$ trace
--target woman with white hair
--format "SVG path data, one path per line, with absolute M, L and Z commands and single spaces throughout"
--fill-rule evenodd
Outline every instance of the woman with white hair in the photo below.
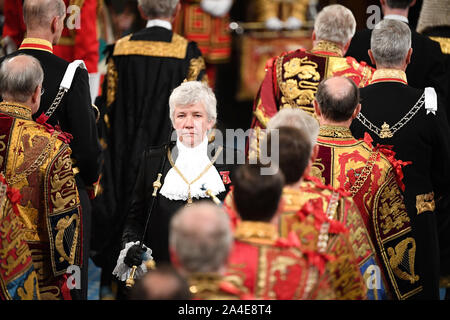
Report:
M 120 257 L 115 272 L 122 281 L 126 279 L 126 274 L 118 271 L 123 270 L 129 271 L 129 268 L 123 268 L 123 263 L 129 267 L 142 265 L 142 254 L 145 250 L 136 245 L 142 238 L 145 231 L 144 244 L 152 250 L 152 256 L 157 264 L 163 262 L 170 262 L 168 243 L 169 224 L 173 215 L 178 209 L 195 201 L 211 197 L 206 191 L 223 201 L 231 183 L 230 176 L 233 170 L 233 164 L 226 164 L 224 160 L 231 157 L 226 155 L 231 152 L 234 158 L 235 149 L 229 149 L 214 142 L 209 143 L 208 134 L 213 128 L 217 118 L 216 99 L 212 91 L 206 84 L 195 81 L 189 81 L 182 84 L 173 91 L 169 99 L 170 113 L 170 119 L 175 130 L 171 143 L 156 148 L 152 147 L 144 151 L 140 165 L 139 171 L 128 212 L 128 216 L 123 233 L 122 242 L 125 249 L 131 248 L 126 255 L 124 250 Z M 153 181 L 157 180 L 158 174 L 162 174 L 160 181 L 162 186 L 158 195 L 153 200 L 152 195 L 154 189 Z M 146 229 L 146 223 L 152 201 L 155 201 Z

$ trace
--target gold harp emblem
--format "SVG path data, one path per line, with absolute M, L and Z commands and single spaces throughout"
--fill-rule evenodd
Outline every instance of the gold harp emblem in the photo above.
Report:
M 58 261 L 62 262 L 65 260 L 72 264 L 74 263 L 75 255 L 77 244 L 79 229 L 79 223 L 80 223 L 78 214 L 73 214 L 72 217 L 65 217 L 59 220 L 55 229 L 58 230 L 55 239 L 55 246 L 57 251 L 61 256 Z M 64 244 L 70 248 L 69 256 L 66 252 L 64 248 Z
M 384 122 L 381 128 L 381 130 L 380 135 L 379 133 L 380 138 L 384 139 L 385 138 L 389 138 L 393 137 L 393 135 L 390 129 L 390 126 L 385 122 Z
M 419 280 L 419 276 L 415 275 L 414 266 L 416 247 L 415 240 L 412 238 L 406 238 L 406 239 L 397 244 L 394 250 L 391 246 L 387 250 L 389 257 L 389 262 L 395 275 L 404 280 L 408 280 L 412 284 Z

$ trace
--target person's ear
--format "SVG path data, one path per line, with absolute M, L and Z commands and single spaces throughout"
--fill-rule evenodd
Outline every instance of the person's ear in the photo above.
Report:
M 148 20 L 149 19 L 144 12 L 141 6 L 139 4 L 138 6 L 138 10 L 142 19 L 144 20 Z
M 361 110 L 361 104 L 359 103 L 355 109 L 352 115 L 352 119 L 355 119 L 360 112 Z
M 413 50 L 411 47 L 408 51 L 407 56 L 406 54 L 406 58 L 405 60 L 406 66 L 410 64 L 413 51 Z
M 172 20 L 172 24 L 173 23 L 181 11 L 181 2 L 178 2 L 178 3 L 175 9 L 171 19 Z
M 34 91 L 31 97 L 31 101 L 33 104 L 37 103 L 40 97 L 41 93 L 41 87 L 39 86 L 37 86 Z
M 52 35 L 53 34 L 55 34 L 58 30 L 59 19 L 61 19 L 57 16 L 54 16 L 52 20 L 50 26 Z
M 343 49 L 343 50 L 342 54 L 345 55 L 348 50 L 349 46 L 350 48 L 351 40 L 353 39 L 350 39 L 345 45 Z
M 321 114 L 319 106 L 317 100 L 313 100 L 313 104 L 315 113 L 318 119 L 320 118 Z
M 376 62 L 373 56 L 373 53 L 371 49 L 369 49 L 368 52 L 368 54 L 372 64 L 375 65 L 376 65 Z

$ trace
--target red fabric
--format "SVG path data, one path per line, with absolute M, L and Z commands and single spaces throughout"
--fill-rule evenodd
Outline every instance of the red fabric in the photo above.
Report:
M 81 25 L 79 29 L 69 30 L 66 25 L 61 36 L 70 37 L 73 31 L 75 35 L 75 44 L 70 46 L 64 45 L 58 45 L 54 46 L 54 54 L 70 62 L 79 59 L 83 60 L 89 73 L 98 73 L 99 49 L 99 43 L 97 35 L 97 0 L 85 0 L 82 8 L 81 9 L 81 14 L 80 19 Z M 69 4 L 70 0 L 64 0 L 67 7 Z

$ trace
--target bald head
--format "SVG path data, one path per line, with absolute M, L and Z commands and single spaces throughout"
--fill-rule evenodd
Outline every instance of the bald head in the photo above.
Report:
M 181 209 L 173 218 L 171 222 L 170 235 L 170 245 L 183 269 L 188 272 L 218 272 L 226 263 L 231 246 L 232 238 L 228 217 L 221 208 L 207 202 L 192 205 Z
M 50 27 L 55 17 L 64 18 L 66 9 L 65 4 L 63 0 L 24 0 L 23 10 L 24 20 L 28 30 L 41 29 L 46 29 Z
M 341 122 L 350 120 L 359 103 L 359 90 L 353 81 L 344 77 L 333 77 L 322 81 L 319 85 L 315 98 L 318 104 L 318 106 L 323 117 L 334 122 Z
M 42 68 L 39 61 L 33 57 L 28 55 L 18 55 L 11 58 L 8 58 L 4 60 L 0 67 L 0 93 L 2 96 L 3 100 L 12 102 L 25 103 L 29 101 L 35 93 L 38 87 L 42 86 L 43 78 L 44 77 Z

